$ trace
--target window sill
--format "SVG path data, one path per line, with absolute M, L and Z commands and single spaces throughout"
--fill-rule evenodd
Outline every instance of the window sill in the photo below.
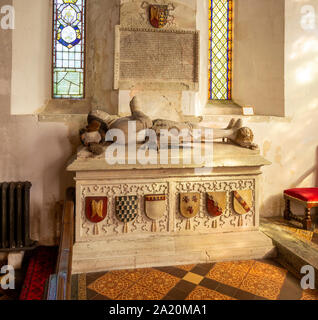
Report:
M 43 109 L 38 114 L 38 120 L 41 122 L 67 122 L 77 120 L 81 121 L 87 118 L 87 114 L 92 110 L 92 104 L 91 99 L 74 100 L 62 99 L 51 99 Z
M 214 121 L 217 118 L 218 121 L 227 121 L 232 118 L 242 118 L 249 122 L 291 122 L 291 117 L 286 117 L 267 115 L 253 114 L 255 115 L 243 115 L 242 108 L 243 107 L 231 100 L 227 101 L 217 100 L 209 100 L 204 110 L 202 118 L 204 122 Z
M 242 107 L 235 103 L 234 101 L 230 100 L 209 100 L 204 110 L 204 116 L 223 115 L 243 115 L 242 112 Z

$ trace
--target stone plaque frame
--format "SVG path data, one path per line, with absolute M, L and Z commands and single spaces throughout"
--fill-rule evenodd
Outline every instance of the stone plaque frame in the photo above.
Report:
M 127 90 L 134 88 L 141 88 L 147 90 L 169 90 L 192 91 L 198 91 L 199 87 L 199 69 L 200 65 L 199 60 L 199 51 L 200 35 L 199 31 L 179 30 L 165 30 L 157 29 L 135 28 L 122 27 L 118 25 L 115 29 L 115 44 L 114 67 L 114 89 Z M 153 77 L 149 78 L 146 74 L 146 68 L 145 70 L 145 78 L 133 74 L 133 66 L 131 76 L 123 76 L 121 72 L 121 63 L 123 63 L 122 54 L 122 45 L 121 40 L 124 35 L 129 37 L 129 33 L 151 33 L 155 36 L 160 34 L 160 41 L 166 39 L 161 35 L 169 35 L 173 34 L 177 39 L 180 34 L 183 38 L 188 35 L 188 41 L 192 45 L 188 46 L 194 50 L 190 50 L 194 54 L 189 58 L 194 64 L 188 64 L 193 70 L 191 77 L 179 78 L 182 72 L 181 68 L 179 74 L 176 70 L 178 64 L 173 64 L 174 71 L 169 79 L 164 79 L 156 76 L 156 72 L 153 73 Z M 137 62 L 132 60 L 130 65 L 133 65 Z M 168 68 L 166 64 L 161 66 L 166 69 Z M 143 40 L 141 36 L 140 44 Z M 129 50 L 129 45 L 127 45 L 127 50 Z M 167 41 L 172 41 L 167 38 Z M 136 42 L 135 45 L 139 45 Z M 178 74 L 179 76 L 173 76 Z

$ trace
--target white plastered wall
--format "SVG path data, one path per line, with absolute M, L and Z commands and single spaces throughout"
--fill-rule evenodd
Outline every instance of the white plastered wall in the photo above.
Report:
M 11 114 L 33 114 L 43 107 L 50 98 L 51 94 L 51 44 L 52 40 L 51 35 L 52 18 L 51 1 L 37 0 L 13 0 L 13 5 L 15 9 L 15 28 L 12 33 L 12 77 L 11 88 L 12 92 L 11 99 Z

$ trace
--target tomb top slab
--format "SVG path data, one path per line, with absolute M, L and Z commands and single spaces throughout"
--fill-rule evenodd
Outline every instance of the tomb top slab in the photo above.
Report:
M 105 152 L 98 156 L 94 156 L 84 147 L 79 147 L 77 154 L 72 157 L 69 162 L 67 168 L 68 171 L 100 171 L 123 170 L 131 170 L 166 169 L 205 168 L 224 168 L 247 167 L 261 167 L 272 163 L 261 156 L 259 150 L 252 150 L 239 147 L 231 144 L 219 143 L 207 143 L 201 145 L 199 144 L 192 148 L 176 149 L 162 149 L 158 152 L 154 150 L 150 154 L 145 152 L 145 157 L 149 160 L 148 164 L 141 163 L 135 151 L 129 151 L 127 147 L 123 156 L 116 157 L 118 163 L 112 164 L 106 156 L 108 147 L 105 147 Z M 199 154 L 203 156 L 201 161 L 196 160 Z M 166 161 L 161 161 L 165 156 L 167 154 Z

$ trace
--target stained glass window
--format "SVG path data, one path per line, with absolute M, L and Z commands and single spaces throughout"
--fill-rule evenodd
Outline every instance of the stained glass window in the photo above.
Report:
M 209 19 L 209 100 L 231 100 L 232 78 L 232 30 L 233 8 L 233 0 L 210 0 Z
M 85 0 L 53 0 L 53 86 L 53 98 L 74 99 L 79 99 L 84 98 L 85 57 Z

